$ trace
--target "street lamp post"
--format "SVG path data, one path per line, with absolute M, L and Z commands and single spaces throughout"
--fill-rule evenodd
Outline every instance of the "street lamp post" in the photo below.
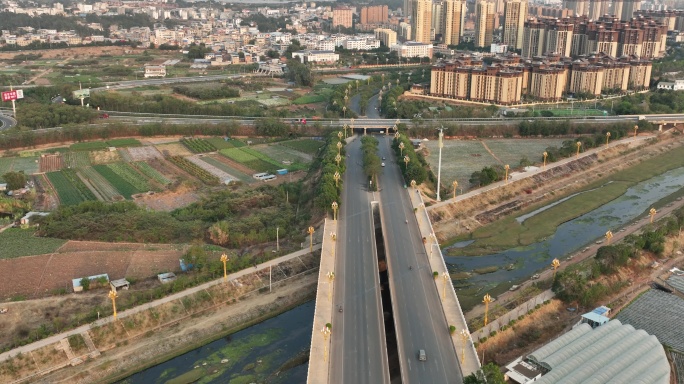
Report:
M 457 191 L 458 182 L 455 179 L 452 183 L 453 189 L 453 198 L 455 199 Z
M 340 153 L 342 146 L 343 146 L 341 142 L 338 142 L 336 146 L 337 146 L 338 151 L 338 155 L 340 155 Z
M 468 338 L 469 340 L 469 335 L 465 329 L 462 329 L 461 333 L 460 333 L 462 340 L 462 349 L 461 364 L 464 364 L 465 358 L 465 348 Z
M 276 245 L 277 247 L 276 252 L 279 252 L 279 227 L 277 227 L 276 230 Z
M 335 273 L 331 271 L 330 271 L 325 275 L 328 277 L 329 287 L 329 301 L 331 301 L 332 293 L 332 284 L 335 278 Z
M 416 181 L 415 180 L 411 180 L 410 185 L 411 187 L 415 189 L 417 184 L 416 185 Z
M 338 181 L 339 181 L 341 176 L 340 176 L 339 172 L 336 171 L 333 177 L 335 181 L 336 185 L 337 188 L 338 186 Z
M 346 140 L 347 136 L 347 130 L 349 127 L 346 123 L 343 127 L 344 133 L 344 137 Z
M 553 259 L 551 265 L 553 268 L 553 280 L 555 280 L 556 271 L 557 269 L 560 265 L 560 261 L 557 259 Z
M 313 235 L 315 231 L 314 227 L 312 226 L 311 225 L 308 229 L 308 233 L 310 236 L 310 251 L 312 254 L 313 250 Z
M 337 156 L 336 154 L 335 161 L 337 162 L 337 166 L 339 169 L 339 163 L 340 163 L 342 159 L 340 154 L 338 154 Z
M 650 219 L 650 223 L 652 224 L 655 216 L 657 212 L 655 208 L 651 208 L 649 211 Z
M 446 287 L 447 280 L 450 278 L 449 274 L 446 272 L 444 272 L 442 276 L 443 276 L 443 283 L 444 281 L 443 288 L 443 299 L 445 299 Z
M 576 142 L 577 149 L 576 156 L 577 158 L 579 155 L 579 154 L 582 143 L 578 141 L 579 142 Z
M 346 113 L 347 107 L 345 106 L 343 106 L 343 117 L 346 118 Z M 347 98 L 345 95 L 345 99 Z
M 609 143 L 609 139 L 611 135 L 610 131 L 609 133 L 608 131 L 606 134 L 606 145 L 610 144 Z
M 343 136 L 343 135 L 342 131 L 339 131 L 338 134 L 338 139 L 341 140 L 342 140 Z
M 508 182 L 508 172 L 510 168 L 510 167 L 507 163 L 504 167 L 505 171 L 505 184 L 509 183 Z
M 333 202 L 331 205 L 333 210 L 334 216 L 333 214 L 333 219 L 336 220 L 337 220 L 337 216 L 338 204 L 337 202 Z
M 115 321 L 117 317 L 116 303 L 115 302 L 117 295 L 116 291 L 112 290 L 110 290 L 109 294 L 108 292 L 108 297 L 111 299 L 113 308 L 113 317 Z
M 638 136 L 637 135 L 637 130 L 639 129 L 638 125 L 635 125 L 634 128 L 634 137 Z
M 227 255 L 224 252 L 220 258 L 220 260 L 223 264 L 224 274 L 224 281 L 228 280 L 227 279 L 227 269 L 226 264 L 229 259 Z M 277 247 L 278 249 L 278 246 Z
M 432 257 L 433 253 L 433 249 L 435 245 L 438 245 L 437 241 L 436 236 L 434 233 L 430 233 L 429 238 L 431 242 L 430 245 L 430 257 Z
M 329 328 L 326 325 L 321 331 L 322 335 L 323 333 L 324 341 L 324 362 L 327 362 L 328 351 L 327 350 L 328 344 L 327 339 L 331 332 Z
M 490 295 L 488 294 L 486 294 L 483 299 L 483 303 L 485 304 L 485 309 L 484 326 L 486 326 L 488 322 L 488 308 L 489 304 L 492 300 Z
M 613 233 L 610 230 L 605 233 L 605 237 L 607 241 L 607 245 L 610 245 L 611 241 L 613 237 Z
M 401 142 L 400 144 L 399 142 L 400 156 L 403 156 L 403 150 L 405 146 L 403 142 Z
M 543 166 L 544 170 L 546 166 L 546 162 L 548 154 L 545 150 L 543 153 Z
M 406 170 L 407 170 L 408 162 L 409 164 L 410 159 L 407 154 L 405 157 L 404 155 L 405 169 Z
M 436 199 L 438 202 L 442 200 L 440 199 L 441 179 L 441 163 L 443 143 L 443 127 L 441 127 L 440 129 L 439 127 L 438 144 L 439 149 L 438 162 L 438 176 L 436 190 Z

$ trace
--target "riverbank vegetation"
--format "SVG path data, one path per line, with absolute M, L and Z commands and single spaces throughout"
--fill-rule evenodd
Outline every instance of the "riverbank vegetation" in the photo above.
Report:
M 684 147 L 679 147 L 647 160 L 627 169 L 619 171 L 585 186 L 577 195 L 527 219 L 520 224 L 516 221 L 516 217 L 529 213 L 560 200 L 566 196 L 558 195 L 556 199 L 528 207 L 514 217 L 508 217 L 504 219 L 477 229 L 471 233 L 451 239 L 448 243 L 466 240 L 475 240 L 475 242 L 464 248 L 453 248 L 449 249 L 449 255 L 475 255 L 490 254 L 514 247 L 532 244 L 554 233 L 558 225 L 578 217 L 607 203 L 624 194 L 629 187 L 670 170 L 684 166 Z

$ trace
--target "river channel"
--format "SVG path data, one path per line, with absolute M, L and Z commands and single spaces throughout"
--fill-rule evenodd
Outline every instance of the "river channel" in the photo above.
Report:
M 295 358 L 309 352 L 315 303 L 310 301 L 272 318 L 210 343 L 160 364 L 135 374 L 119 382 L 119 384 L 143 384 L 230 383 L 251 383 L 255 382 L 282 383 L 298 383 L 306 381 L 308 366 L 308 362 L 294 364 Z M 282 367 L 285 363 L 290 363 L 287 368 Z
M 548 267 L 554 258 L 562 259 L 590 244 L 601 240 L 608 229 L 615 232 L 633 222 L 657 202 L 682 188 L 684 184 L 684 166 L 644 181 L 630 188 L 620 197 L 592 211 L 560 225 L 554 234 L 539 242 L 526 246 L 509 249 L 499 253 L 480 256 L 444 256 L 445 261 L 452 271 L 471 272 L 476 269 L 497 266 L 498 270 L 492 273 L 482 274 L 473 274 L 466 279 L 455 281 L 457 289 L 467 289 L 469 294 L 479 295 L 500 285 L 508 287 L 516 283 L 527 279 L 535 273 Z M 470 243 L 462 242 L 456 247 L 466 247 Z M 500 286 L 497 291 L 504 290 Z

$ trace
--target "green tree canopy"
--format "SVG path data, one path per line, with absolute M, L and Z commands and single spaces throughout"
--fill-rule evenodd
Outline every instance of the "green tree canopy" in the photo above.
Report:
M 26 185 L 27 180 L 26 175 L 22 172 L 9 172 L 3 175 L 3 179 L 6 181 L 8 190 L 14 190 L 22 188 Z

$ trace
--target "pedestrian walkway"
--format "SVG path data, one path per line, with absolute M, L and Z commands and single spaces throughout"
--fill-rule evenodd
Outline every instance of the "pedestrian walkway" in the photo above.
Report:
M 323 227 L 322 246 L 314 316 L 307 381 L 310 384 L 318 383 L 325 384 L 329 383 L 330 357 L 330 332 L 335 332 L 334 328 L 327 329 L 325 324 L 332 323 L 334 287 L 335 250 L 337 229 L 337 221 L 326 219 Z
M 32 351 L 56 343 L 73 335 L 86 333 L 91 329 L 99 327 L 110 323 L 114 320 L 112 316 L 108 316 L 99 320 L 59 334 L 22 346 L 0 354 L 0 363 L 12 357 Z M 119 312 L 117 318 L 121 319 L 158 306 L 193 294 L 224 282 L 224 278 L 220 278 L 169 296 L 156 300 L 146 304 Z M 258 270 L 269 268 L 269 267 L 310 253 L 309 247 L 263 263 L 256 265 L 254 269 L 248 268 L 234 273 L 227 276 L 227 280 L 234 280 L 251 274 Z M 320 249 L 322 246 L 318 244 L 313 246 L 314 251 Z
M 431 223 L 421 195 L 418 189 L 409 188 L 408 192 L 415 212 L 421 235 L 425 241 L 424 245 L 432 270 L 437 272 L 438 276 L 435 280 L 435 286 L 439 294 L 447 324 L 456 328 L 451 338 L 454 348 L 461 364 L 461 371 L 465 377 L 480 369 L 480 363 L 475 349 L 457 296 L 440 250 L 439 245 L 436 241 Z M 461 335 L 464 330 L 467 336 L 466 345 L 464 349 L 464 341 Z

